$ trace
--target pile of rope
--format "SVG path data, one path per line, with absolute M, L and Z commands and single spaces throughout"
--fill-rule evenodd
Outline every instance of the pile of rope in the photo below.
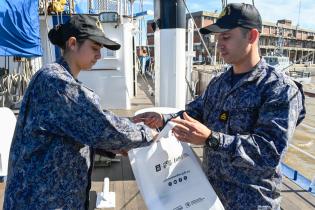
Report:
M 22 99 L 30 80 L 34 73 L 35 73 L 33 69 L 32 70 L 31 60 L 28 59 L 24 61 L 26 62 L 16 62 L 17 66 L 15 66 L 14 70 L 12 73 L 4 74 L 0 76 L 0 107 L 8 107 L 12 109 L 18 109 L 20 106 Z
M 69 13 L 70 7 L 73 8 L 74 6 L 74 2 L 71 0 L 39 0 L 38 4 L 39 8 L 39 14 L 45 14 L 46 12 L 51 15 L 54 14 L 59 14 L 64 12 Z

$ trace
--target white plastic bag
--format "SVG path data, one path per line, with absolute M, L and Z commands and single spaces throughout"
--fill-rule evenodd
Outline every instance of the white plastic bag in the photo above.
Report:
M 160 140 L 147 147 L 144 147 L 131 150 L 128 153 L 134 175 L 140 191 L 149 210 L 180 210 L 184 209 L 195 210 L 220 210 L 224 208 L 201 168 L 199 161 L 188 144 L 178 141 L 171 131 L 172 125 L 167 125 L 159 136 Z

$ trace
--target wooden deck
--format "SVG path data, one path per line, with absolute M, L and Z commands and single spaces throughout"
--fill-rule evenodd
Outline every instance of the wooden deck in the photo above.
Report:
M 119 157 L 121 161 L 120 163 L 113 163 L 111 167 L 105 168 L 98 168 L 94 169 L 92 178 L 93 182 L 90 197 L 92 206 L 89 208 L 94 210 L 96 201 L 95 199 L 96 195 L 96 192 L 101 192 L 103 184 L 103 178 L 106 176 L 110 178 L 110 191 L 114 191 L 116 194 L 116 208 L 110 210 L 147 210 L 147 209 L 141 196 L 130 167 L 128 158 L 124 157 Z M 302 189 L 290 180 L 285 177 L 282 189 L 282 196 L 281 209 L 286 210 L 315 210 L 315 197 L 308 192 Z
M 92 176 L 92 185 L 90 193 L 90 210 L 94 210 L 96 202 L 96 193 L 102 191 L 104 177 L 110 177 L 110 192 L 115 192 L 116 198 L 116 208 L 112 208 L 107 210 L 147 210 L 146 206 L 143 200 L 136 183 L 127 157 L 123 157 L 119 156 L 118 158 L 121 162 L 112 162 L 109 167 L 98 167 L 94 168 Z M 296 184 L 286 178 L 285 177 L 282 189 L 282 196 L 281 209 L 286 210 L 315 210 L 315 196 L 314 196 L 298 187 Z M 0 183 L 0 206 L 2 208 L 5 185 L 5 183 Z
M 110 177 L 110 192 L 115 192 L 116 198 L 116 207 L 108 210 L 145 210 L 147 209 L 145 205 L 136 183 L 127 157 L 118 156 L 117 158 L 120 162 L 113 162 L 107 167 L 94 167 L 92 175 L 92 184 L 90 194 L 90 210 L 95 209 L 96 197 L 96 193 L 102 191 L 104 177 Z M 315 196 L 312 195 L 299 187 L 294 183 L 286 178 L 285 177 L 282 189 L 282 197 L 281 209 L 286 210 L 315 210 Z M 117 114 L 123 116 L 132 116 L 135 111 L 139 109 L 152 106 L 153 98 L 147 90 L 146 84 L 140 81 L 137 97 L 133 101 L 133 109 L 129 111 L 123 110 L 112 110 Z M 2 208 L 5 183 L 0 183 L 0 208 Z M 202 147 L 193 147 L 197 155 L 202 159 L 201 155 Z

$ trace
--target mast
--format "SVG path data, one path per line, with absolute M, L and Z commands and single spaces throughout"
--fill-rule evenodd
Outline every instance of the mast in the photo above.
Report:
M 160 31 L 159 29 L 160 37 L 160 68 L 159 81 L 155 81 L 159 83 L 158 97 L 158 102 L 157 106 L 174 107 L 184 109 L 186 100 L 185 66 L 185 48 L 186 26 L 186 21 L 185 6 L 183 0 L 160 0 L 159 4 L 160 10 Z

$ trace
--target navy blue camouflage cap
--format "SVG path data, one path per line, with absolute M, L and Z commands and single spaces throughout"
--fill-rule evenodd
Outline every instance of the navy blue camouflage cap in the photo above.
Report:
M 206 27 L 200 29 L 200 33 L 204 34 L 215 33 L 219 33 L 223 32 L 239 27 L 251 29 L 256 28 L 260 33 L 262 29 L 262 22 L 261 17 L 258 11 L 253 5 L 242 3 L 231 3 L 226 6 L 223 10 L 219 16 L 219 17 L 215 23 Z

